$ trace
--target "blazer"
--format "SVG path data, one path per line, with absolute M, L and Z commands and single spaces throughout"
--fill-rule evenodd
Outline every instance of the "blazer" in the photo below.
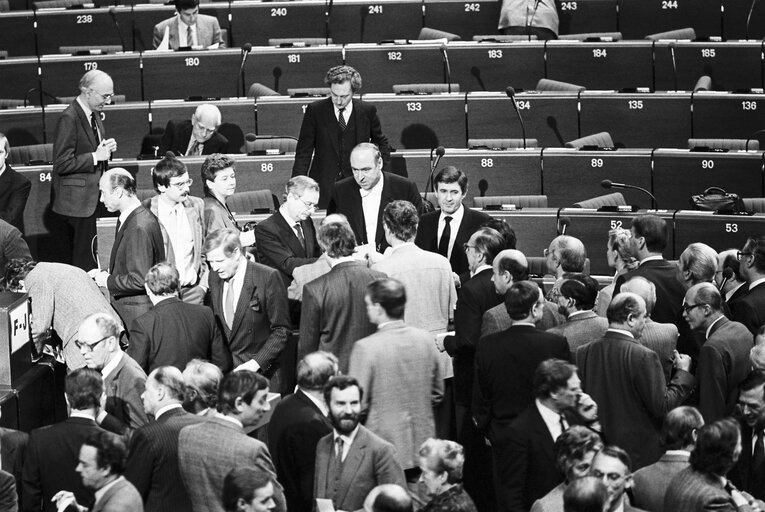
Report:
M 90 217 L 95 212 L 100 195 L 98 186 L 104 162 L 93 165 L 93 155 L 98 145 L 91 126 L 91 122 L 76 99 L 62 113 L 56 125 L 53 144 L 52 211 L 61 215 L 73 217 Z M 95 118 L 102 140 L 106 138 L 106 132 L 98 114 Z
M 285 346 L 290 330 L 290 319 L 286 291 L 277 271 L 264 265 L 247 261 L 243 285 L 235 310 L 231 330 L 226 323 L 223 308 L 224 282 L 216 272 L 212 272 L 209 279 L 211 304 L 217 320 L 219 328 L 223 334 L 235 367 L 253 359 L 260 365 L 259 372 L 270 378 L 277 369 L 279 357 Z
M 205 233 L 211 233 L 219 229 L 235 229 L 241 231 L 232 212 L 216 198 L 208 195 L 203 198 L 204 207 Z
M 568 342 L 570 350 L 572 354 L 581 346 L 601 338 L 605 333 L 608 327 L 608 322 L 605 318 L 599 317 L 593 310 L 588 310 L 567 319 L 566 323 L 548 330 L 548 332 L 562 336 L 566 338 Z
M 406 482 L 403 471 L 396 461 L 395 447 L 376 435 L 362 425 L 359 425 L 357 434 L 347 453 L 339 476 L 335 474 L 330 465 L 334 456 L 333 432 L 319 440 L 316 450 L 316 461 L 314 487 L 314 497 L 331 499 L 336 510 L 355 511 L 362 509 L 365 498 L 374 487 L 383 484 L 396 484 L 406 488 Z M 337 480 L 337 492 L 333 495 L 328 492 L 328 484 Z
M 0 510 L 7 512 L 18 512 L 18 503 L 19 497 L 17 491 L 16 481 L 13 475 L 3 470 L 0 470 Z
M 209 307 L 186 303 L 174 296 L 155 304 L 151 310 L 134 320 L 130 329 L 130 345 L 127 352 L 142 368 L 147 374 L 159 366 L 171 365 L 183 370 L 190 360 L 197 358 L 211 361 L 225 373 L 231 369 L 231 356 L 223 340 L 222 334 L 217 325 L 213 312 Z
M 526 325 L 513 325 L 508 330 L 482 338 L 478 342 L 475 359 L 476 383 L 474 388 L 472 412 L 479 430 L 487 437 L 492 440 L 499 436 L 498 431 L 505 428 L 534 401 L 532 381 L 535 371 L 542 361 L 552 358 L 557 358 L 570 361 L 572 357 L 566 337 Z
M 298 361 L 311 352 L 322 350 L 335 354 L 339 360 L 340 372 L 347 373 L 350 354 L 354 342 L 375 332 L 375 326 L 369 321 L 364 300 L 367 285 L 373 280 L 386 277 L 383 273 L 367 268 L 365 263 L 358 261 L 345 261 L 336 265 L 326 274 L 304 285 L 300 325 L 300 336 L 298 346 Z
M 293 280 L 287 289 L 289 299 L 297 301 L 302 301 L 303 295 L 303 286 L 307 283 L 321 276 L 326 274 L 332 269 L 327 256 L 323 253 L 317 260 L 312 263 L 293 268 Z
M 732 319 L 743 324 L 749 329 L 752 334 L 755 334 L 762 325 L 765 325 L 765 284 L 761 283 L 751 289 L 730 305 L 732 312 Z
M 190 510 L 191 503 L 182 482 L 178 461 L 178 441 L 180 430 L 187 426 L 203 422 L 204 418 L 188 413 L 181 406 L 164 412 L 157 420 L 146 424 L 135 431 L 131 437 L 129 453 L 124 473 L 125 478 L 133 484 L 142 498 L 146 512 L 172 512 L 176 510 Z
M 140 512 L 144 511 L 143 502 L 140 495 L 134 486 L 121 475 L 116 481 L 93 506 L 92 512 Z
M 18 229 L 23 233 L 24 229 L 23 224 L 23 214 L 31 188 L 31 182 L 24 176 L 17 172 L 6 162 L 5 169 L 0 176 L 0 219 L 4 220 Z
M 189 119 L 185 120 L 169 120 L 161 139 L 158 154 L 163 157 L 167 151 L 171 151 L 179 156 L 185 156 L 193 132 L 192 121 Z M 202 143 L 202 154 L 207 155 L 215 153 L 226 153 L 228 142 L 229 140 L 215 130 L 210 138 L 206 142 Z
M 487 336 L 491 334 L 503 331 L 510 327 L 512 323 L 504 303 L 504 297 L 500 303 L 487 311 L 483 316 L 481 327 L 481 337 Z M 545 330 L 549 330 L 565 323 L 566 319 L 559 313 L 557 304 L 550 301 L 546 301 L 543 311 L 543 317 L 536 322 L 537 329 Z
M 365 426 L 396 447 L 397 459 L 400 466 L 405 469 L 418 467 L 420 446 L 427 439 L 435 436 L 435 422 L 433 408 L 442 401 L 444 390 L 444 384 L 439 366 L 439 355 L 432 335 L 421 329 L 406 325 L 403 320 L 394 320 L 380 327 L 376 333 L 355 342 L 350 356 L 349 373 L 358 379 L 360 385 L 366 392 L 362 398 L 362 409 L 367 415 Z
M 720 511 L 731 512 L 748 512 L 752 510 L 751 505 L 736 506 L 732 498 L 718 478 L 712 477 L 698 472 L 689 467 L 680 471 L 671 481 L 665 496 L 663 510 L 678 512 Z
M 685 290 L 676 277 L 677 273 L 677 268 L 675 264 L 663 259 L 659 260 L 650 260 L 643 263 L 637 268 L 618 277 L 615 285 L 614 296 L 620 292 L 621 284 L 634 277 L 643 277 L 654 284 L 656 288 L 656 302 L 651 315 L 652 320 L 659 323 L 675 323 L 680 330 L 679 320 L 686 324 L 682 318 L 682 306 Z
M 667 382 L 671 379 L 674 361 L 674 351 L 677 346 L 677 342 L 679 334 L 676 326 L 671 323 L 658 323 L 647 317 L 642 334 L 636 341 L 642 345 L 652 350 L 658 354 Z
M 590 395 L 599 407 L 599 414 L 605 438 L 611 443 L 621 447 L 631 455 L 634 470 L 657 461 L 663 452 L 659 440 L 660 426 L 667 412 L 683 403 L 692 390 L 696 381 L 693 375 L 683 370 L 676 370 L 669 384 L 665 379 L 658 355 L 627 335 L 608 330 L 603 338 L 577 349 L 576 362 L 584 391 Z
M 387 138 L 383 134 L 375 105 L 356 99 L 352 99 L 352 121 L 349 125 L 355 126 L 354 134 L 349 134 L 353 141 L 352 146 L 341 151 L 338 134 L 338 124 L 331 98 L 326 98 L 312 103 L 307 106 L 302 122 L 291 176 L 308 175 L 319 183 L 320 191 L 319 208 L 326 208 L 330 200 L 330 195 L 335 181 L 352 176 L 349 157 L 351 149 L 361 142 L 371 142 L 377 145 L 381 153 L 384 171 L 390 171 L 390 149 Z
M 635 505 L 651 512 L 664 512 L 664 499 L 671 482 L 675 475 L 689 466 L 689 453 L 665 453 L 659 460 L 653 464 L 640 469 L 633 474 L 633 481 L 632 494 Z
M 501 6 L 500 17 L 498 27 L 500 30 L 508 27 L 538 27 L 545 28 L 552 31 L 556 35 L 558 34 L 559 20 L 555 2 L 552 0 L 542 0 L 536 4 L 536 9 L 533 10 L 534 16 L 530 16 L 528 10 L 528 4 L 521 0 L 503 0 Z
M 221 30 L 218 19 L 212 16 L 198 13 L 196 26 L 197 28 L 197 41 L 200 46 L 208 47 L 218 42 L 220 48 L 225 48 L 226 43 L 222 38 Z M 169 47 L 174 50 L 178 50 L 180 46 L 179 41 L 179 17 L 177 14 L 172 17 L 165 20 L 155 25 L 153 33 L 153 48 L 156 49 L 162 41 L 166 27 L 170 26 L 169 37 Z
M 367 240 L 366 227 L 359 186 L 353 177 L 346 178 L 336 183 L 332 192 L 332 197 L 327 208 L 327 214 L 338 213 L 344 214 L 347 218 L 355 235 L 358 244 L 372 243 L 378 252 L 383 253 L 388 246 L 382 226 L 382 219 L 384 208 L 394 200 L 407 200 L 416 207 L 418 214 L 422 213 L 422 199 L 414 182 L 397 175 L 383 172 L 383 190 L 377 217 L 377 226 L 375 240 Z
M 224 477 L 234 468 L 249 466 L 268 473 L 274 479 L 276 512 L 287 512 L 281 486 L 277 480 L 270 454 L 264 443 L 245 434 L 242 427 L 216 415 L 198 424 L 187 426 L 180 431 L 178 443 L 178 457 L 181 476 L 191 501 L 193 512 L 225 512 L 221 500 Z
M 71 417 L 59 423 L 30 431 L 22 475 L 22 504 L 25 511 L 35 511 L 56 512 L 56 505 L 50 500 L 61 489 L 72 491 L 79 505 L 90 506 L 94 501 L 94 492 L 83 485 L 81 476 L 74 470 L 78 464 L 80 448 L 87 438 L 94 433 L 103 431 L 92 418 Z
M 563 494 L 566 487 L 566 483 L 562 482 L 541 498 L 536 500 L 531 507 L 531 512 L 561 512 L 563 509 Z
M 296 512 L 313 512 L 313 488 L 316 448 L 319 439 L 332 432 L 332 427 L 330 421 L 310 398 L 299 388 L 295 393 L 286 397 L 277 404 L 268 423 L 268 440 L 269 450 L 272 455 L 279 482 L 283 485 L 288 510 Z
M 104 391 L 107 397 L 105 409 L 107 416 L 102 423 L 104 428 L 118 434 L 129 432 L 140 427 L 148 422 L 148 418 L 145 412 L 141 396 L 145 388 L 146 374 L 140 366 L 127 353 L 122 353 L 120 361 L 117 366 L 109 375 L 105 377 L 103 383 Z
M 765 464 L 761 464 L 755 468 L 753 464 L 753 430 L 743 421 L 739 420 L 741 429 L 741 437 L 742 451 L 736 464 L 729 473 L 728 477 L 740 490 L 744 490 L 760 500 L 765 499 Z
M 751 369 L 749 354 L 753 344 L 753 336 L 743 324 L 729 320 L 723 316 L 711 327 L 709 336 L 701 348 L 696 374 L 699 381 L 699 409 L 707 424 L 732 414 L 738 397 L 739 385 L 746 377 Z
M 457 232 L 449 261 L 453 272 L 463 274 L 469 270 L 467 258 L 463 246 L 478 229 L 489 220 L 490 216 L 480 211 L 469 208 L 463 205 L 464 213 L 462 221 Z M 441 211 L 438 210 L 426 213 L 421 216 L 415 241 L 416 245 L 427 251 L 438 253 L 438 227 Z
M 301 243 L 292 227 L 287 222 L 279 210 L 272 215 L 255 226 L 256 243 L 259 261 L 278 270 L 286 288 L 292 280 L 292 274 L 295 267 L 311 263 L 315 261 L 321 253 L 316 237 L 316 229 L 311 218 L 299 222 L 305 241 L 305 248 Z
M 26 448 L 28 444 L 29 435 L 23 431 L 0 427 L 0 457 L 2 464 L 2 471 L 6 472 L 12 475 L 18 483 L 18 493 L 21 494 L 22 473 L 25 456 Z
M 19 230 L 4 220 L 0 220 L 0 268 L 4 271 L 5 267 L 10 260 L 16 258 L 23 258 L 32 259 L 32 257 L 27 244 Z

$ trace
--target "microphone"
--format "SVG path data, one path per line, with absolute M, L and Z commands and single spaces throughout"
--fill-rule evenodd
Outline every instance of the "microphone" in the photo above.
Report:
M 278 66 L 277 66 L 273 68 L 272 74 L 274 78 L 274 90 L 277 91 L 279 90 L 279 81 L 282 74 L 282 69 Z
M 116 12 L 116 7 L 110 6 L 108 10 L 109 14 L 110 15 L 118 33 L 121 43 L 123 51 L 127 51 L 126 49 L 125 42 L 120 26 L 117 19 Z
M 483 91 L 487 91 L 487 88 L 485 84 L 482 79 L 480 70 L 477 66 L 473 66 L 470 70 L 471 75 L 475 77 Z
M 436 157 L 434 161 L 433 156 L 434 151 L 431 147 L 430 158 L 430 162 L 431 166 L 430 173 L 428 180 L 426 183 L 425 192 L 428 193 L 428 187 L 430 186 L 432 192 L 435 192 L 435 187 L 433 182 L 434 176 L 434 171 L 441 159 L 445 155 L 445 150 L 443 146 L 439 146 L 435 149 Z
M 451 74 L 450 65 L 449 61 L 447 47 L 445 43 L 440 46 L 440 50 L 442 54 L 444 64 L 445 76 L 447 81 L 448 87 L 448 92 L 450 93 L 452 92 L 451 85 Z
M 558 223 L 558 235 L 565 235 L 566 233 L 566 228 L 571 225 L 571 220 L 568 216 L 564 216 L 559 218 Z
M 488 181 L 485 179 L 481 179 L 478 184 L 478 186 L 480 197 L 485 197 L 487 191 L 489 187 Z
M 757 0 L 752 0 L 748 14 L 745 27 L 745 40 L 749 40 L 749 33 L 750 23 L 754 8 L 757 2 Z
M 676 60 L 675 53 L 675 48 L 676 42 L 669 42 L 669 46 L 673 71 L 674 91 L 678 91 L 678 76 Z
M 237 89 L 236 96 L 240 96 L 238 86 L 239 80 L 241 77 L 242 87 L 242 92 L 241 96 L 243 97 L 246 95 L 245 88 L 245 78 L 243 72 L 244 66 L 247 59 L 252 48 L 252 44 L 248 42 L 244 44 L 241 48 L 242 54 L 242 60 L 240 64 L 239 72 L 237 78 Z
M 512 86 L 508 86 L 505 91 L 507 96 L 510 98 L 514 109 L 517 115 L 521 128 L 522 132 L 523 144 L 523 149 L 526 149 L 526 135 L 525 126 L 517 105 L 515 99 L 515 90 Z
M 564 140 L 560 131 L 557 124 L 557 119 L 552 115 L 547 117 L 546 122 L 551 129 L 554 133 L 557 139 L 561 146 L 564 146 L 565 144 Z
M 539 6 L 540 0 L 535 0 L 534 7 L 532 15 L 530 20 L 527 12 L 526 23 L 526 29 L 529 41 L 531 41 L 531 29 L 536 14 Z
M 369 13 L 369 5 L 365 4 L 360 7 L 360 35 L 359 42 L 364 44 L 364 39 L 366 20 Z
M 723 278 L 719 286 L 719 290 L 722 294 L 723 293 L 724 287 L 731 278 L 732 278 L 734 274 L 733 270 L 729 267 L 727 267 L 723 270 L 722 274 L 722 278 Z
M 34 87 L 26 91 L 24 98 L 24 106 L 26 108 L 30 93 L 34 92 L 38 92 L 42 96 L 46 97 L 53 100 L 53 103 L 58 103 L 60 102 L 59 98 L 49 93 L 38 87 Z M 41 106 L 44 107 L 42 97 L 40 97 Z M 31 106 L 31 101 L 30 104 Z
M 333 5 L 333 0 L 325 0 L 325 45 L 329 45 L 329 41 L 331 33 L 330 30 L 330 25 L 331 13 Z
M 745 145 L 745 151 L 748 151 L 749 144 L 755 137 L 756 136 L 765 133 L 765 129 L 761 129 L 752 133 L 747 139 Z
M 652 201 L 652 205 L 653 209 L 657 209 L 658 205 L 657 201 L 655 197 L 652 193 L 645 189 L 641 187 L 636 186 L 622 183 L 612 182 L 611 180 L 605 179 L 600 182 L 601 187 L 606 188 L 604 189 L 617 188 L 632 189 L 640 191 L 646 194 L 651 197 Z

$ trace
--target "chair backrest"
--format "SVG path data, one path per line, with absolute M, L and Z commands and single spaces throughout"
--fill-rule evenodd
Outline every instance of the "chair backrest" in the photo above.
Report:
M 260 83 L 253 83 L 250 87 L 247 94 L 248 97 L 252 97 L 256 99 L 261 96 L 279 96 L 280 94 L 276 91 Z
M 524 139 L 468 139 L 468 149 L 488 149 L 492 150 L 501 149 L 509 149 L 524 148 Z M 534 148 L 538 147 L 538 139 L 526 139 L 525 144 L 526 148 Z
M 622 194 L 618 192 L 616 192 L 573 203 L 573 207 L 577 208 L 596 209 L 605 206 L 626 206 L 627 204 Z
M 261 190 L 241 192 L 237 192 L 233 194 L 227 199 L 226 203 L 229 209 L 233 213 L 244 214 L 248 214 L 255 209 L 268 209 L 269 212 L 273 211 L 279 207 L 279 202 L 277 198 L 271 191 L 272 190 Z
M 141 202 L 156 195 L 157 195 L 157 191 L 153 189 L 137 189 L 136 191 L 136 195 Z
M 694 92 L 704 91 L 708 91 L 712 90 L 712 78 L 706 75 L 702 75 L 697 81 L 694 87 Z
M 759 213 L 765 213 L 765 198 L 742 198 L 743 203 L 746 211 L 750 212 Z
M 8 12 L 10 9 L 9 0 L 0 0 L 0 12 Z M 6 56 L 7 58 L 7 53 Z
M 315 87 L 313 88 L 288 88 L 287 91 L 288 96 L 292 97 L 319 96 L 330 96 L 330 87 Z
M 542 276 L 550 274 L 546 264 L 547 258 L 543 256 L 527 256 L 528 272 L 531 275 L 537 275 Z M 590 259 L 586 258 L 582 274 L 590 275 Z
M 248 133 L 245 137 L 244 149 L 246 153 L 260 152 L 268 150 L 277 150 L 281 153 L 294 153 L 297 145 L 297 139 L 289 136 L 258 136 L 252 133 Z
M 324 38 L 308 37 L 304 38 L 297 37 L 293 38 L 268 38 L 268 46 L 273 46 L 278 47 L 282 45 L 305 46 L 313 46 L 326 45 L 324 43 L 333 44 L 333 38 L 328 39 Z
M 535 89 L 542 92 L 573 92 L 578 93 L 587 89 L 583 86 L 560 81 L 542 78 L 538 82 Z
M 441 83 L 418 83 L 416 84 L 397 84 L 392 86 L 393 92 L 396 94 L 423 94 L 446 93 L 450 90 L 453 92 L 460 92 L 460 88 L 459 84 L 450 84 L 452 85 Z
M 420 40 L 426 40 L 445 39 L 448 41 L 457 41 L 462 40 L 460 36 L 456 34 L 436 29 L 425 27 L 423 27 L 420 32 L 417 39 Z
M 77 46 L 59 46 L 59 54 L 72 55 L 88 53 L 92 50 L 100 50 L 101 53 L 112 54 L 123 51 L 123 47 L 120 45 L 81 45 Z
M 243 131 L 240 126 L 234 123 L 223 123 L 218 127 L 217 131 L 227 139 L 228 143 L 226 147 L 225 152 L 229 154 L 233 154 L 242 153 L 245 142 L 245 137 Z
M 503 42 L 526 41 L 534 41 L 539 38 L 535 35 L 507 35 L 489 34 L 484 35 L 474 35 L 472 38 L 473 41 L 482 42 L 482 41 L 491 42 Z
M 548 205 L 548 200 L 546 195 L 508 195 L 506 196 L 495 196 L 473 197 L 473 206 L 483 208 L 490 205 L 498 206 L 511 204 L 517 207 L 532 208 L 546 208 Z
M 12 146 L 8 158 L 10 165 L 24 165 L 31 161 L 52 162 L 53 158 L 53 143 L 48 143 L 46 144 L 40 144 L 17 146 Z
M 608 147 L 614 147 L 614 143 L 609 133 L 607 132 L 600 132 L 598 133 L 579 138 L 565 143 L 565 147 L 570 148 L 580 148 L 585 146 Z
M 712 149 L 745 150 L 759 150 L 759 141 L 756 139 L 700 139 L 692 138 L 687 140 L 689 149 L 693 149 L 698 147 L 702 147 Z
M 8 51 L 6 50 L 0 50 L 0 59 L 7 59 L 8 57 Z M 1 9 L 0 12 L 3 12 Z M 2 0 L 0 0 L 1 3 Z
M 624 38 L 621 32 L 592 32 L 588 33 L 580 33 L 559 35 L 557 39 L 564 40 L 576 40 L 581 41 L 597 39 L 604 41 L 620 41 Z
M 665 40 L 696 40 L 696 32 L 691 26 L 686 28 L 678 29 L 669 31 L 646 35 L 645 39 L 654 41 Z

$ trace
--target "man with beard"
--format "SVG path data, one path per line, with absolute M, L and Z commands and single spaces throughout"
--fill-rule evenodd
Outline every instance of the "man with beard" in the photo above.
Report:
M 331 500 L 335 510 L 352 511 L 361 509 L 369 492 L 378 485 L 389 483 L 406 486 L 403 470 L 397 462 L 395 449 L 393 446 L 359 424 L 363 391 L 355 378 L 341 375 L 329 380 L 324 389 L 325 400 L 329 408 L 329 415 L 334 431 L 320 440 L 317 446 L 314 485 L 314 495 L 316 499 Z

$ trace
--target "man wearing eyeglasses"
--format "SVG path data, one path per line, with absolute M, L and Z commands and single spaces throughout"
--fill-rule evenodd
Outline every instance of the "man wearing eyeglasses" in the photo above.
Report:
M 220 110 L 213 104 L 202 104 L 197 107 L 190 120 L 169 120 L 159 146 L 158 154 L 161 156 L 170 151 L 179 156 L 195 156 L 208 155 L 216 153 L 227 153 L 228 139 L 216 131 L 222 120 Z
M 742 323 L 754 334 L 761 326 L 765 325 L 765 238 L 757 237 L 750 237 L 742 250 L 736 254 L 740 263 L 739 270 L 740 274 L 746 281 L 749 290 L 737 301 L 731 304 L 732 319 Z
M 79 83 L 80 94 L 62 113 L 56 126 L 53 145 L 52 210 L 62 217 L 65 224 L 64 235 L 65 250 L 70 258 L 67 262 L 88 271 L 98 266 L 90 246 L 96 235 L 96 219 L 99 196 L 98 189 L 99 180 L 113 152 L 117 150 L 117 142 L 112 138 L 107 138 L 101 115 L 103 108 L 110 103 L 114 94 L 113 81 L 105 72 L 93 70 L 84 74 Z

